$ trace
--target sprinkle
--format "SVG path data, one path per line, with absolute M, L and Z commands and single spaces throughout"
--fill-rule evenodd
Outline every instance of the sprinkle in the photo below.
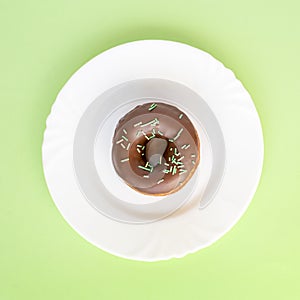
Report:
M 126 149 L 124 148 L 126 148 L 124 144 L 123 143 L 119 144 L 123 147 L 122 148 Z
M 146 154 L 142 153 L 142 157 L 143 156 Z
M 192 159 L 192 164 L 195 165 L 195 161 L 193 160 Z
M 149 137 L 149 140 L 156 137 L 154 136 L 156 135 L 153 135 Z
M 179 175 L 181 175 L 187 172 L 187 170 L 183 169 L 181 169 L 179 173 Z
M 150 139 L 146 134 L 145 137 L 147 140 L 151 140 Z
M 171 161 L 171 157 L 168 157 L 168 161 Z
M 157 107 L 157 104 L 156 103 L 152 103 L 148 110 L 151 111 Z
M 122 136 L 123 139 L 127 141 L 128 141 L 128 138 L 124 136 Z
M 180 164 L 178 165 L 182 165 L 184 164 L 180 161 L 177 161 L 177 165 Z
M 184 166 L 185 165 L 181 165 L 176 168 L 180 169 L 184 167 Z
M 138 130 L 136 134 L 136 138 L 137 137 L 143 132 L 140 130 Z
M 156 135 L 155 134 L 155 128 L 152 129 L 152 134 Z
M 179 119 L 182 119 L 183 115 L 182 112 L 179 116 Z
M 137 144 L 137 147 L 141 148 L 142 146 L 143 145 Z
M 145 146 L 143 146 L 142 149 L 143 151 L 145 148 Z
M 126 129 L 123 129 L 123 131 L 126 135 L 127 133 Z
M 131 144 L 132 143 L 128 143 L 126 150 L 128 150 Z
M 192 154 L 191 157 L 196 157 L 196 155 L 194 154 Z
M 157 184 L 159 184 L 163 182 L 165 180 L 163 179 L 159 179 L 161 180 L 157 181 Z
M 164 163 L 165 166 L 169 166 L 169 164 L 168 163 Z
M 141 125 L 140 127 L 144 127 L 152 124 L 156 124 L 159 123 L 158 119 L 157 118 L 153 119 L 153 120 L 148 122 Z
M 159 163 L 161 166 L 162 160 L 162 156 L 161 154 Z
M 185 149 L 186 151 L 190 146 L 190 144 L 188 144 Z
M 181 145 L 181 149 L 185 149 L 186 145 L 186 144 L 182 146 Z
M 118 144 L 122 142 L 124 140 L 122 139 L 119 140 L 115 143 Z
M 181 128 L 178 132 L 176 136 L 175 135 L 174 140 L 177 140 L 180 136 L 183 130 L 183 128 Z
M 183 155 L 182 157 L 181 157 L 176 161 L 181 161 L 184 157 Z
M 142 177 L 146 178 L 149 178 L 149 175 L 145 175 Z
M 174 139 L 169 139 L 169 142 L 174 142 Z
M 150 163 L 149 165 L 151 170 L 149 171 L 152 172 L 154 168 Z
M 169 170 L 166 169 L 162 171 L 166 174 L 169 173 Z
M 145 165 L 146 168 L 149 164 L 148 160 Z
M 171 166 L 169 171 L 172 172 L 173 166 Z
M 171 151 L 174 149 L 171 147 L 170 150 Z
M 158 135 L 159 133 L 162 137 L 163 135 L 163 133 L 162 132 L 158 130 Z
M 138 153 L 141 153 L 140 149 L 136 148 L 138 149 L 136 149 Z
M 138 168 L 145 170 L 150 172 L 152 170 L 143 166 L 138 166 Z
M 176 174 L 177 170 L 175 165 L 173 169 L 172 175 Z
M 126 159 L 122 159 L 121 161 L 122 163 L 130 160 L 128 159 L 130 158 L 124 158 Z
M 136 127 L 142 124 L 142 122 L 139 122 L 135 124 L 132 126 Z

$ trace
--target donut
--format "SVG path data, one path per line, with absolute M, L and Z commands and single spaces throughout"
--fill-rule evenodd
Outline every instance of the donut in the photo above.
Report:
M 116 127 L 112 141 L 112 160 L 115 171 L 126 184 L 136 191 L 146 195 L 157 196 L 165 196 L 175 192 L 182 188 L 190 179 L 199 165 L 200 159 L 200 141 L 196 130 L 193 124 L 186 114 L 173 105 L 162 103 L 147 103 L 137 106 L 120 119 Z

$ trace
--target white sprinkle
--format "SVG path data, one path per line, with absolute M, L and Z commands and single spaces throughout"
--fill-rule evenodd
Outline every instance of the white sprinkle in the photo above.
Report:
M 148 122 L 141 125 L 141 127 L 144 127 L 158 122 L 158 121 L 156 118 L 154 119 L 153 120 Z
M 186 151 L 190 146 L 190 144 L 188 144 L 185 149 Z
M 128 150 L 131 144 L 132 143 L 128 143 L 126 150 Z
M 128 141 L 128 138 L 124 136 L 122 136 L 123 139 L 127 141 Z
M 126 148 L 124 144 L 123 143 L 119 144 L 123 147 L 122 148 L 126 149 L 124 148 Z
M 138 144 L 137 143 L 137 147 L 142 148 L 142 145 Z
M 158 132 L 162 137 L 163 135 L 163 133 L 162 132 L 158 130 Z
M 197 156 L 194 154 L 192 154 L 191 157 L 193 157 L 193 158 Z
M 182 119 L 183 115 L 184 114 L 180 114 L 179 117 L 179 119 Z
M 161 180 L 157 181 L 157 184 L 159 184 L 163 182 L 165 180 L 163 179 L 159 179 Z
M 145 165 L 146 168 L 149 164 L 148 160 Z
M 161 166 L 162 160 L 162 156 L 161 154 L 159 163 Z
M 184 157 L 183 155 L 182 157 L 181 157 L 176 161 L 181 161 Z
M 192 159 L 192 164 L 195 165 L 195 161 L 193 160 Z
M 149 175 L 145 175 L 142 177 L 146 178 L 149 178 Z
M 122 163 L 130 160 L 128 159 L 130 158 L 124 158 L 126 159 L 122 159 L 121 161 Z
M 126 129 L 123 129 L 123 131 L 126 135 L 127 133 Z
M 139 122 L 135 124 L 132 126 L 136 127 L 142 124 L 142 122 Z
M 138 149 L 136 149 L 138 153 L 141 153 L 140 149 L 136 148 Z
M 169 166 L 169 164 L 168 163 L 164 163 L 165 166 Z
M 181 134 L 183 130 L 183 128 L 181 128 L 178 132 L 176 136 L 175 135 L 174 140 L 177 140 Z
M 122 140 L 124 139 L 121 139 L 117 141 L 116 144 L 118 144 L 124 141 Z

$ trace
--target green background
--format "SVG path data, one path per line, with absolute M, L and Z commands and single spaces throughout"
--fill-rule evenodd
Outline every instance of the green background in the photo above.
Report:
M 98 1 L 84 0 L 22 1 L 0 0 L 0 93 L 1 109 L 0 128 L 1 132 L 0 219 L 0 300 L 23 299 L 187 299 L 300 299 L 299 275 L 300 247 L 299 235 L 300 223 L 300 141 L 299 129 L 300 87 L 300 1 L 241 1 L 237 0 L 221 1 L 164 1 L 158 0 Z M 260 185 L 248 210 L 236 226 L 225 236 L 212 246 L 182 259 L 153 263 L 136 262 L 115 257 L 98 249 L 87 242 L 69 227 L 57 210 L 48 192 L 43 175 L 41 159 L 41 147 L 46 118 L 58 92 L 74 71 L 100 52 L 113 46 L 138 39 L 167 39 L 184 42 L 207 51 L 233 70 L 251 94 L 261 118 L 265 141 L 265 161 Z

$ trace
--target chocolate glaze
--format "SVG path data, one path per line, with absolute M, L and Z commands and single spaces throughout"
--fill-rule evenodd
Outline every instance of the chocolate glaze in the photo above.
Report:
M 200 143 L 197 132 L 189 118 L 181 111 L 175 107 L 164 103 L 147 103 L 136 107 L 125 115 L 119 122 L 116 127 L 113 139 L 112 154 L 113 165 L 118 175 L 132 188 L 144 194 L 160 196 L 166 195 L 177 191 L 187 183 L 195 171 L 199 163 L 200 157 Z M 146 151 L 148 142 L 152 139 L 156 138 L 165 139 L 168 144 L 159 164 L 155 167 L 151 167 L 146 159 Z

